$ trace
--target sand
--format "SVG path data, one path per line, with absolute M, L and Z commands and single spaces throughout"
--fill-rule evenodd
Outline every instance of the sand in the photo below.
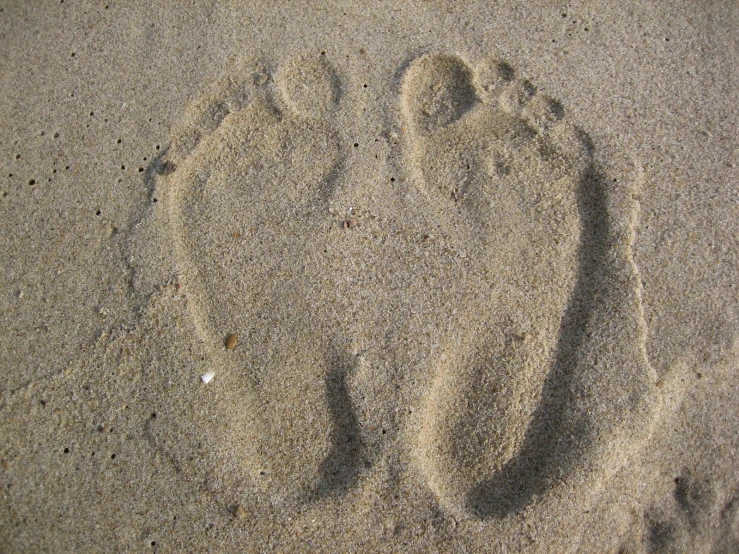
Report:
M 233 2 L 222 5 L 67 1 L 42 4 L 16 2 L 0 6 L 1 60 L 0 287 L 0 476 L 0 550 L 4 552 L 739 552 L 739 386 L 737 146 L 737 7 L 730 2 L 657 4 L 481 2 Z

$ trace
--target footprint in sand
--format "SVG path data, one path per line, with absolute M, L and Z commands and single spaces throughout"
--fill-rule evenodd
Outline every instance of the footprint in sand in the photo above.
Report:
M 618 223 L 606 183 L 594 170 L 591 145 L 585 135 L 567 121 L 561 104 L 538 93 L 530 82 L 517 79 L 511 66 L 492 62 L 475 69 L 456 55 L 425 55 L 410 63 L 401 84 L 402 110 L 408 135 L 406 159 L 416 184 L 434 207 L 441 226 L 476 244 L 471 274 L 486 274 L 490 282 L 484 299 L 474 298 L 460 307 L 459 332 L 450 337 L 446 354 L 440 357 L 425 401 L 413 454 L 438 500 L 453 513 L 501 518 L 546 493 L 558 479 L 575 476 L 584 488 L 619 468 L 647 435 L 657 406 L 654 374 L 646 360 L 638 275 L 630 253 L 634 222 Z
M 252 66 L 219 83 L 212 92 L 190 108 L 174 139 L 163 171 L 176 257 L 191 299 L 190 308 L 202 341 L 211 347 L 209 367 L 215 369 L 219 399 L 208 407 L 215 423 L 204 438 L 210 480 L 235 499 L 244 491 L 262 493 L 273 503 L 320 497 L 348 488 L 359 472 L 359 434 L 347 388 L 347 378 L 354 364 L 337 345 L 342 341 L 331 297 L 333 276 L 324 274 L 323 255 L 329 229 L 321 215 L 344 157 L 332 122 L 341 105 L 341 86 L 337 75 L 323 55 L 295 58 L 272 75 Z M 238 345 L 230 351 L 223 346 L 228 335 L 238 335 Z
M 638 275 L 631 254 L 635 220 L 595 168 L 588 138 L 565 119 L 562 107 L 498 62 L 474 68 L 456 55 L 425 55 L 410 63 L 401 82 L 404 147 L 392 177 L 372 178 L 380 152 L 352 158 L 358 144 L 343 144 L 340 123 L 364 112 L 322 54 L 292 59 L 272 75 L 258 68 L 236 72 L 190 109 L 172 144 L 157 191 L 168 210 L 176 258 L 189 294 L 191 314 L 217 376 L 206 405 L 193 412 L 205 414 L 209 431 L 197 439 L 210 485 L 230 500 L 247 497 L 285 507 L 297 500 L 329 498 L 348 492 L 404 491 L 410 502 L 427 502 L 425 483 L 444 507 L 458 516 L 503 517 L 551 492 L 554 483 L 566 478 L 574 490 L 586 489 L 619 468 L 647 436 L 658 404 L 652 371 L 647 362 Z M 333 209 L 359 215 L 339 226 Z M 228 351 L 223 343 L 232 332 L 240 338 L 237 348 Z

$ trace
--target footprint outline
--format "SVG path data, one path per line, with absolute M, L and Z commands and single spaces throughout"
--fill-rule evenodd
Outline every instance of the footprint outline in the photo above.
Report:
M 457 517 L 471 516 L 480 519 L 503 518 L 518 512 L 549 491 L 551 484 L 588 466 L 596 467 L 601 478 L 605 478 L 623 465 L 625 456 L 615 462 L 601 436 L 610 436 L 624 446 L 642 444 L 649 436 L 661 402 L 655 389 L 656 377 L 643 348 L 646 337 L 638 275 L 630 250 L 633 238 L 617 237 L 611 217 L 606 179 L 594 161 L 593 146 L 586 134 L 567 122 L 560 102 L 538 93 L 530 82 L 517 79 L 511 65 L 491 59 L 476 70 L 460 56 L 443 52 L 420 55 L 406 67 L 401 84 L 402 116 L 409 129 L 407 151 L 416 186 L 430 195 L 441 196 L 451 207 L 468 196 L 465 190 L 439 195 L 427 177 L 428 164 L 421 161 L 436 132 L 445 148 L 454 149 L 453 133 L 444 134 L 445 130 L 463 128 L 479 110 L 498 110 L 521 125 L 520 132 L 510 134 L 516 146 L 521 138 L 535 142 L 539 155 L 551 162 L 555 170 L 575 166 L 577 216 L 582 234 L 577 241 L 577 276 L 560 323 L 553 361 L 542 384 L 541 393 L 514 454 L 493 472 L 462 491 L 450 491 L 451 485 L 439 482 L 460 476 L 448 463 L 443 469 L 428 469 L 435 464 L 425 435 L 435 433 L 433 419 L 421 433 L 415 448 L 417 461 L 440 502 Z M 625 408 L 605 413 L 614 417 L 611 428 L 595 423 L 585 409 L 576 414 L 582 395 L 594 397 L 598 388 L 587 380 L 583 359 L 593 333 L 598 334 L 596 307 L 610 301 L 631 312 L 632 352 L 622 356 L 632 367 L 632 383 L 627 383 L 618 401 L 639 412 L 629 421 L 643 430 L 642 436 L 629 435 Z M 441 107 L 448 107 L 453 87 L 459 87 L 459 107 L 451 109 L 446 118 L 434 117 L 434 104 L 427 99 L 441 90 Z M 603 293 L 601 277 L 611 271 L 611 284 L 632 287 L 620 300 Z M 429 403 L 439 402 L 433 387 L 448 388 L 449 377 L 440 374 L 441 384 L 432 386 Z M 564 437 L 576 437 L 575 444 L 565 445 Z M 620 256 L 620 267 L 613 267 L 613 256 Z M 607 371 L 602 382 L 608 385 Z

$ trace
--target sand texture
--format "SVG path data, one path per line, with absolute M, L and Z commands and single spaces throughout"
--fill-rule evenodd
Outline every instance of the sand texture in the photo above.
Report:
M 0 138 L 0 326 L 0 552 L 500 552 L 739 553 L 739 244 L 737 128 L 739 7 L 735 2 L 683 3 L 371 2 L 144 3 L 67 1 L 0 5 Z

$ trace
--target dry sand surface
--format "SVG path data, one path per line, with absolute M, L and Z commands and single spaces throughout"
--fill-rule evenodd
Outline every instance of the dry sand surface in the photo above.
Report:
M 737 129 L 739 6 L 736 2 L 253 2 L 48 1 L 0 1 L 0 479 L 0 552 L 641 552 L 739 553 L 739 201 Z

